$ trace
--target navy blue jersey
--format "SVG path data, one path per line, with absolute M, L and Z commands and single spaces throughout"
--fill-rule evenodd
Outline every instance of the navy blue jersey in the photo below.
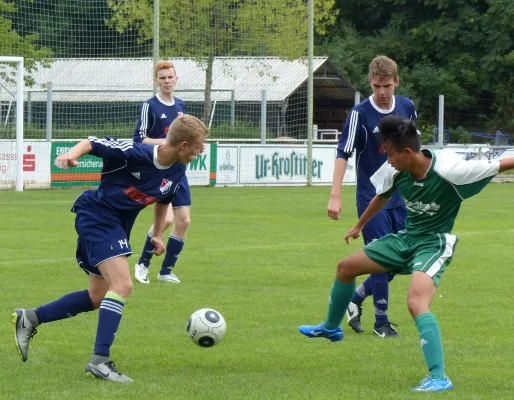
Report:
M 146 137 L 156 139 L 165 138 L 171 123 L 180 115 L 185 113 L 185 103 L 181 100 L 174 97 L 172 103 L 164 103 L 158 96 L 154 96 L 143 104 L 141 109 L 140 116 L 134 135 L 134 142 L 142 142 Z
M 400 96 L 393 96 L 392 108 L 388 110 L 381 110 L 374 102 L 372 96 L 351 109 L 345 124 L 344 130 L 340 136 L 337 150 L 337 157 L 347 159 L 356 151 L 357 188 L 356 199 L 358 209 L 366 208 L 376 194 L 375 188 L 370 181 L 371 176 L 387 161 L 387 156 L 380 143 L 378 124 L 381 119 L 388 115 L 400 115 L 415 122 L 417 116 L 413 102 L 408 98 Z M 396 192 L 385 208 L 392 208 L 404 204 L 400 194 Z
M 103 138 L 92 137 L 88 137 L 92 146 L 91 154 L 102 158 L 104 163 L 102 171 L 100 184 L 97 190 L 89 190 L 84 192 L 75 200 L 72 211 L 76 213 L 83 213 L 98 218 L 131 227 L 139 212 L 145 207 L 157 202 L 167 204 L 171 202 L 181 178 L 185 175 L 186 165 L 177 162 L 170 166 L 160 166 L 157 161 L 157 146 L 135 143 L 131 140 L 119 141 L 113 137 Z

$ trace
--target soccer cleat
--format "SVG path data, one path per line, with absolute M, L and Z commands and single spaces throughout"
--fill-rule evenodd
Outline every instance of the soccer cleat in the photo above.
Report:
M 383 325 L 379 327 L 375 326 L 373 331 L 375 335 L 376 335 L 383 338 L 390 337 L 401 337 L 397 331 L 395 330 L 396 324 L 392 324 L 388 322 Z
M 27 318 L 25 309 L 15 309 L 11 316 L 11 320 L 14 326 L 15 334 L 15 339 L 17 348 L 20 355 L 23 361 L 26 362 L 28 358 L 28 350 L 29 344 L 33 337 L 37 332 L 36 328 L 33 325 Z
M 136 280 L 141 283 L 145 284 L 149 284 L 150 283 L 148 277 L 148 268 L 143 264 L 137 263 L 135 266 L 134 275 Z
M 160 272 L 157 276 L 157 279 L 164 282 L 176 283 L 180 283 L 181 282 L 176 275 L 172 272 L 168 273 L 170 274 L 161 275 Z
M 348 321 L 348 325 L 357 333 L 362 333 L 364 330 L 361 324 L 360 318 L 362 314 L 362 310 L 361 306 L 359 306 L 352 302 L 351 301 L 346 312 L 347 319 Z
M 94 377 L 105 380 L 117 382 L 122 383 L 128 383 L 133 381 L 132 379 L 116 370 L 115 366 L 112 360 L 107 362 L 95 365 L 88 363 L 85 369 L 87 376 Z
M 332 330 L 327 330 L 329 329 L 324 328 L 323 323 L 322 324 L 313 326 L 307 325 L 298 326 L 298 330 L 304 335 L 310 338 L 316 338 L 321 337 L 326 338 L 334 342 L 341 341 L 344 336 L 342 329 L 340 326 Z
M 438 379 L 428 376 L 421 381 L 419 385 L 411 390 L 413 392 L 436 392 L 448 390 L 453 389 L 453 384 L 447 376 L 443 379 Z

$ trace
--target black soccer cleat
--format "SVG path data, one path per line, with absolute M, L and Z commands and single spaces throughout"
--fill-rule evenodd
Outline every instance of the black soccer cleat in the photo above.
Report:
M 348 323 L 349 326 L 357 333 L 362 333 L 364 330 L 361 324 L 360 318 L 362 314 L 362 308 L 352 302 L 350 302 L 346 312 Z
M 398 326 L 389 322 L 388 322 L 378 328 L 375 324 L 374 330 L 374 334 L 382 338 L 393 337 L 401 338 L 399 337 L 401 337 L 394 327 Z

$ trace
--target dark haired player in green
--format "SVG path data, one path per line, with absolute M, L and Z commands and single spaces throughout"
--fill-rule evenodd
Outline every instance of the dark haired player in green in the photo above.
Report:
M 443 350 L 438 322 L 429 308 L 443 273 L 451 262 L 458 239 L 451 232 L 462 201 L 480 192 L 496 174 L 514 168 L 514 158 L 489 161 L 465 161 L 451 152 L 443 151 L 437 153 L 420 149 L 420 140 L 414 123 L 399 116 L 386 116 L 379 124 L 380 136 L 389 160 L 371 178 L 377 194 L 357 223 L 345 236 L 345 240 L 358 238 L 364 226 L 380 209 L 385 206 L 396 189 L 400 190 L 408 211 L 406 229 L 395 234 L 390 234 L 366 245 L 363 249 L 340 261 L 337 268 L 336 277 L 330 296 L 327 319 L 323 324 L 313 326 L 305 325 L 299 327 L 300 332 L 309 338 L 324 337 L 334 342 L 342 340 L 343 334 L 340 325 L 355 289 L 355 277 L 365 274 L 389 272 L 413 275 L 408 295 L 408 307 L 420 335 L 420 343 L 429 373 L 413 391 L 432 392 L 448 390 L 454 387 L 445 373 Z

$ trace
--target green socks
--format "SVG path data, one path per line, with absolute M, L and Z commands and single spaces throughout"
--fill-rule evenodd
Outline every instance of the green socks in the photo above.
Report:
M 432 313 L 424 313 L 415 318 L 415 324 L 420 334 L 420 343 L 424 356 L 426 364 L 432 378 L 441 379 L 445 379 L 444 355 L 442 346 L 440 330 L 437 321 Z
M 324 327 L 329 330 L 333 330 L 340 326 L 342 320 L 354 293 L 356 286 L 355 279 L 352 283 L 348 284 L 343 283 L 336 279 L 332 288 L 329 301 L 328 317 L 324 324 Z

